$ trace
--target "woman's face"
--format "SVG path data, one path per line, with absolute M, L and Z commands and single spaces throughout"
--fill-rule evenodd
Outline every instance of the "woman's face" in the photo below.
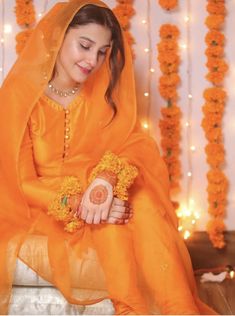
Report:
M 81 83 L 85 82 L 89 75 L 97 70 L 103 63 L 108 49 L 111 45 L 111 31 L 107 28 L 98 24 L 90 23 L 89 24 L 80 26 L 77 28 L 70 28 L 67 32 L 56 61 L 55 69 L 57 74 L 63 82 L 68 82 L 68 84 Z

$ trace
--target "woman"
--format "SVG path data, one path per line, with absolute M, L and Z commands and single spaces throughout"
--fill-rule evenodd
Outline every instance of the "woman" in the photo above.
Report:
M 154 305 L 164 314 L 212 314 L 216 313 L 198 299 L 189 255 L 177 231 L 177 220 L 169 199 L 167 171 L 153 140 L 142 133 L 136 120 L 136 104 L 131 54 L 116 19 L 104 3 L 98 0 L 73 0 L 55 6 L 37 26 L 26 47 L 7 77 L 1 90 L 1 101 L 0 114 L 2 131 L 0 140 L 2 147 L 0 164 L 1 168 L 1 186 L 0 231 L 1 235 L 0 304 L 0 313 L 6 313 L 9 299 L 16 257 L 20 258 L 41 276 L 58 287 L 69 302 L 75 304 L 92 304 L 107 297 L 112 300 L 116 314 L 150 314 Z M 30 251 L 24 251 L 25 245 L 30 245 Z

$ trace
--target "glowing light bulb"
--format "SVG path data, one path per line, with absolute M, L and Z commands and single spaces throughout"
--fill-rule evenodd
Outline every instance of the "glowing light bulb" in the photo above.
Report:
M 144 50 L 147 54 L 149 52 L 149 48 L 145 48 Z
M 187 48 L 187 44 L 186 43 L 182 43 L 181 45 L 180 43 L 180 47 L 183 49 L 186 49 Z
M 149 95 L 148 91 L 147 93 L 146 91 L 144 94 L 145 97 L 148 97 Z
M 189 122 L 186 122 L 185 125 L 187 127 L 191 126 L 190 125 Z
M 185 16 L 184 19 L 185 22 L 189 22 L 190 18 L 189 16 Z
M 178 229 L 178 231 L 182 231 L 183 230 L 183 226 L 179 226 Z
M 8 24 L 5 24 L 4 27 L 4 33 L 6 34 L 10 34 L 12 31 L 12 25 Z
M 142 123 L 143 128 L 148 129 L 149 127 L 148 123 L 144 122 L 145 123 Z
M 188 239 L 190 236 L 191 234 L 187 229 L 184 233 L 184 239 Z
M 195 203 L 194 199 L 190 198 L 189 202 L 190 202 L 191 205 L 194 205 Z
M 196 220 L 194 218 L 192 221 L 193 226 L 196 222 Z
M 192 99 L 192 94 L 188 94 L 188 98 L 191 99 Z
M 150 68 L 150 72 L 153 73 L 155 72 L 155 69 L 154 68 Z
M 188 177 L 191 177 L 192 176 L 192 172 L 189 171 L 187 174 Z
M 142 22 L 142 24 L 146 24 L 147 22 L 147 21 L 143 19 Z
M 196 149 L 196 147 L 192 145 L 190 148 L 190 150 L 194 152 Z
M 39 18 L 43 16 L 42 15 L 44 14 L 40 13 L 38 15 Z
M 229 273 L 230 278 L 233 279 L 235 274 L 234 270 L 231 270 Z

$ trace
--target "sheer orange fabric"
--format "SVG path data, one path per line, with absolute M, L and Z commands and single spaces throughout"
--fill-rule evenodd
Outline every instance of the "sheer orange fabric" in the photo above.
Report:
M 177 221 L 169 197 L 169 187 L 167 170 L 160 156 L 154 140 L 141 132 L 137 125 L 135 91 L 131 55 L 128 45 L 125 43 L 126 63 L 114 95 L 118 108 L 118 113 L 112 123 L 107 126 L 112 116 L 111 108 L 103 98 L 109 78 L 108 57 L 100 69 L 85 84 L 79 97 L 69 106 L 71 118 L 71 141 L 69 155 L 66 159 L 62 159 L 63 145 L 64 114 L 62 107 L 42 94 L 51 76 L 57 55 L 68 25 L 77 11 L 86 4 L 94 4 L 104 8 L 105 4 L 97 0 L 89 1 L 73 0 L 68 3 L 57 4 L 39 23 L 24 50 L 4 82 L 0 92 L 1 149 L 0 164 L 1 171 L 0 186 L 1 197 L 0 204 L 0 267 L 0 310 L 3 314 L 7 312 L 16 258 L 19 257 L 40 275 L 58 287 L 69 302 L 76 304 L 91 304 L 109 296 L 113 300 L 117 313 L 129 313 L 144 314 L 149 313 L 152 305 L 156 305 L 164 314 L 215 313 L 211 309 L 202 303 L 197 296 L 189 255 L 176 229 Z M 107 150 L 127 159 L 130 163 L 138 167 L 139 175 L 130 191 L 130 201 L 134 208 L 134 216 L 128 225 L 86 225 L 74 234 L 64 232 L 63 227 L 51 217 L 47 215 L 47 206 L 54 197 L 64 176 L 70 175 L 78 177 L 85 190 L 89 174 Z M 148 293 L 151 298 L 150 302 L 144 298 Z

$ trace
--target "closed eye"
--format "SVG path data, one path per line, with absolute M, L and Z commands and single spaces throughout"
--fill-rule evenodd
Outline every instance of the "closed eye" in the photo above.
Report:
M 82 44 L 80 44 L 81 48 L 87 50 L 91 47 L 88 46 L 85 46 Z

